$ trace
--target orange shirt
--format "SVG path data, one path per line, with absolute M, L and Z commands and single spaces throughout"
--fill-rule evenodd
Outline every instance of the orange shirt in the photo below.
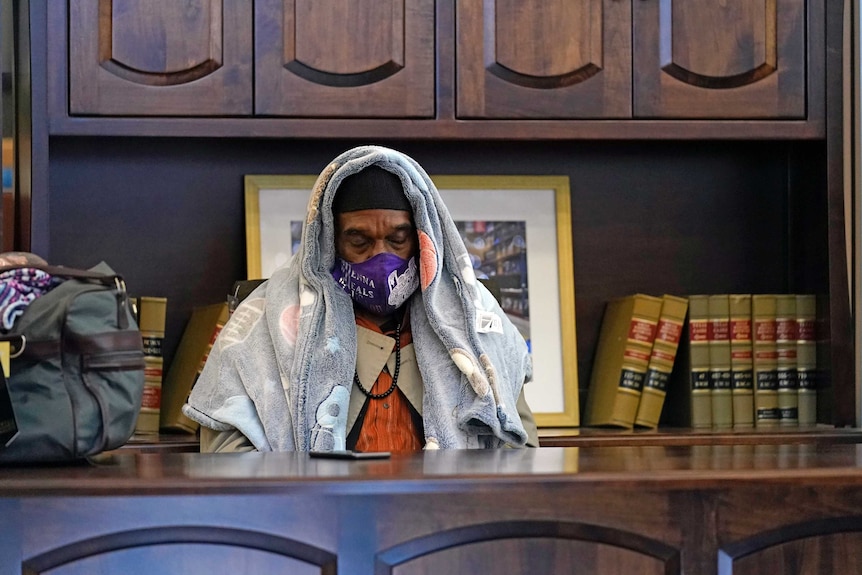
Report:
M 414 410 L 400 389 L 396 388 L 389 396 L 380 399 L 366 398 L 362 411 L 359 435 L 353 449 L 357 451 L 381 451 L 400 452 L 422 450 L 424 442 L 424 433 L 421 427 L 421 420 L 414 417 Z M 370 391 L 375 394 L 384 393 L 392 385 L 392 377 L 385 368 L 379 375 Z M 390 332 L 383 332 L 380 327 L 370 321 L 360 317 L 355 317 L 358 326 L 394 337 L 394 329 Z M 412 343 L 412 335 L 409 324 L 402 326 L 399 342 L 402 348 Z

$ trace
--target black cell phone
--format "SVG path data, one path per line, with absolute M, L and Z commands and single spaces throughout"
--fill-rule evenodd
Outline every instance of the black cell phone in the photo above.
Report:
M 339 450 L 335 451 L 313 451 L 309 452 L 310 457 L 315 458 L 340 459 L 348 459 L 352 460 L 361 459 L 382 459 L 390 457 L 391 453 L 387 451 L 375 452 L 362 452 L 346 450 Z

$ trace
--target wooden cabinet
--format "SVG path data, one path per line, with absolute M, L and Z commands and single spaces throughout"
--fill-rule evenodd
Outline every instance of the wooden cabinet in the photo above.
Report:
M 69 113 L 73 115 L 162 116 L 211 116 L 250 114 L 252 110 L 251 3 L 244 0 L 151 0 L 144 2 L 133 0 L 75 0 L 68 3 L 69 47 Z
M 858 491 L 862 475 L 855 445 L 776 445 L 458 450 L 393 455 L 390 460 L 340 461 L 312 459 L 305 453 L 192 454 L 163 453 L 119 453 L 90 466 L 0 468 L 0 575 L 166 574 L 209 575 L 256 573 L 382 575 L 471 573 L 617 575 L 862 574 L 862 500 Z
M 457 116 L 463 118 L 632 118 L 631 5 L 628 1 L 605 0 L 464 0 L 456 3 L 456 22 Z
M 69 111 L 71 115 L 182 116 L 265 115 L 291 117 L 431 117 L 434 113 L 434 1 L 369 0 L 357 3 L 338 0 L 261 0 L 253 4 L 247 0 L 84 0 L 69 2 Z
M 349 2 L 342 0 L 258 0 L 255 5 L 255 113 L 259 115 L 305 117 L 430 118 L 435 113 L 434 83 L 435 57 L 434 34 L 434 0 L 368 0 Z
M 634 116 L 640 118 L 755 119 L 759 118 L 804 119 L 806 115 L 806 24 L 811 16 L 817 22 L 817 12 L 810 9 L 816 2 L 801 0 L 727 0 L 720 2 L 653 0 L 634 0 Z M 823 82 L 814 67 L 809 83 Z
M 68 3 L 69 113 L 74 116 L 251 116 L 269 118 L 351 118 L 447 120 L 443 110 L 458 119 L 621 119 L 747 119 L 802 120 L 822 114 L 816 90 L 824 78 L 818 60 L 822 43 L 822 0 L 731 0 L 707 3 L 691 0 L 465 0 L 453 3 L 431 0 L 259 0 L 254 3 L 243 0 L 84 0 Z
M 811 14 L 818 23 L 816 11 L 806 14 L 806 0 L 728 0 L 721 2 L 701 2 L 694 0 L 466 0 L 457 3 L 457 116 L 463 118 L 578 118 L 802 119 L 806 117 L 806 28 Z M 810 71 L 812 84 L 821 81 L 816 67 Z

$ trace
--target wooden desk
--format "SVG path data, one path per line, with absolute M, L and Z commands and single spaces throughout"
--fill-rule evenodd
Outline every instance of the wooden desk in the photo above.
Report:
M 191 453 L 200 451 L 200 447 L 199 440 L 196 434 L 161 434 L 153 435 L 147 434 L 133 435 L 126 444 L 121 447 L 122 450 L 131 450 L 142 453 L 169 452 L 178 452 Z
M 366 461 L 317 460 L 298 453 L 209 454 L 113 452 L 99 465 L 0 469 L 0 574 L 167 573 L 212 574 L 267 573 L 511 573 L 648 574 L 862 573 L 862 445 L 801 444 L 586 447 L 433 452 Z

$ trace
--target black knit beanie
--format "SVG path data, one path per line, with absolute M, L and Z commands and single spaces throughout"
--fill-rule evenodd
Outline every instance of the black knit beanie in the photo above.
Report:
M 333 214 L 370 209 L 385 209 L 400 210 L 413 212 L 406 196 L 400 178 L 394 174 L 376 165 L 371 165 L 345 178 L 338 187 L 332 206 Z

